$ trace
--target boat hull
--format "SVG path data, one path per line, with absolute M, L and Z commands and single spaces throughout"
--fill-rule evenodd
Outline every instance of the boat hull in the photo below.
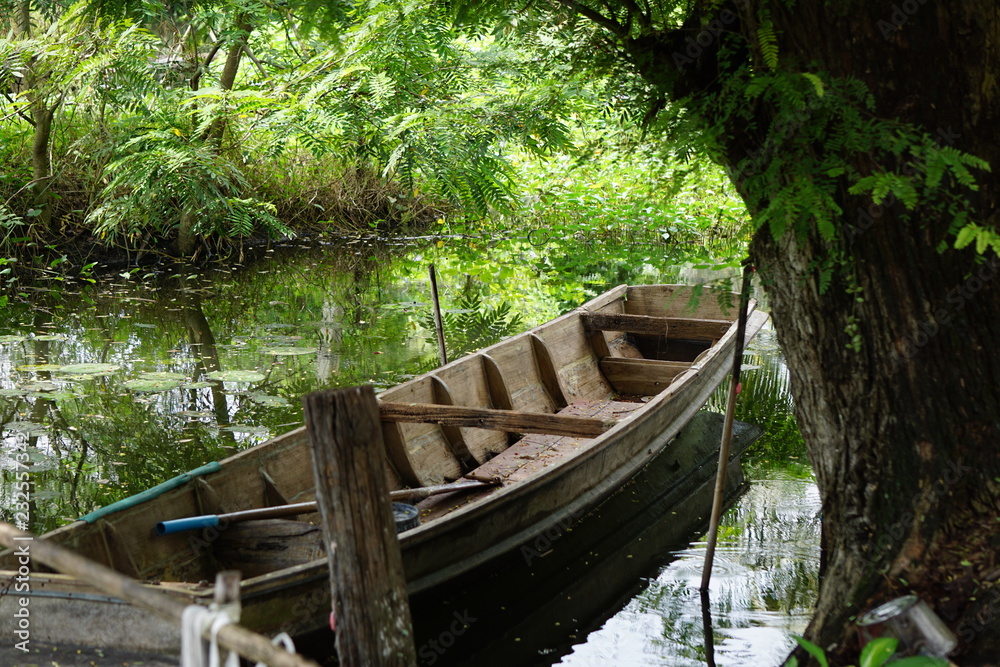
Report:
M 669 312 L 670 304 L 690 291 L 676 286 L 621 287 L 552 322 L 382 393 L 380 399 L 420 401 L 430 391 L 435 403 L 466 400 L 483 407 L 551 412 L 599 397 L 604 408 L 622 407 L 624 417 L 602 435 L 546 441 L 548 450 L 522 440 L 497 455 L 497 433 L 474 429 L 454 429 L 465 455 L 489 467 L 520 448 L 533 460 L 518 471 L 522 477 L 473 501 L 448 508 L 448 513 L 401 535 L 400 546 L 410 594 L 418 596 L 481 570 L 506 555 L 536 549 L 540 538 L 563 531 L 615 491 L 655 457 L 676 457 L 680 480 L 696 463 L 675 439 L 728 374 L 737 333 L 733 317 L 723 321 L 720 306 L 704 302 L 690 321 L 671 320 L 668 326 L 718 328 L 717 336 L 692 360 L 673 370 L 673 362 L 637 360 L 641 346 L 657 345 L 636 337 L 634 347 L 623 335 L 585 330 L 585 315 L 599 314 L 589 322 L 596 327 L 610 319 L 643 332 L 649 325 L 643 312 Z M 222 461 L 221 470 L 187 482 L 154 500 L 86 523 L 79 521 L 46 535 L 143 581 L 153 577 L 174 583 L 150 584 L 189 603 L 208 604 L 213 594 L 210 584 L 198 581 L 225 565 L 210 554 L 226 533 L 210 528 L 194 534 L 152 537 L 152 527 L 161 520 L 197 515 L 225 500 L 232 512 L 266 504 L 276 505 L 310 499 L 311 467 L 305 429 L 299 429 Z M 171 653 L 179 648 L 179 629 L 60 574 L 33 574 L 30 582 L 33 641 Z M 306 544 L 288 566 L 246 576 L 241 585 L 242 624 L 257 632 L 300 634 L 325 626 L 329 615 L 330 595 L 325 554 L 301 561 L 310 551 Z M 383 425 L 387 443 L 387 474 L 393 487 L 435 484 L 462 473 L 459 464 L 442 455 L 449 434 L 439 424 Z M 626 387 L 655 387 L 643 402 L 615 403 L 616 389 L 600 365 L 624 360 L 636 367 Z M 12 636 L 16 597 L 0 595 L 0 635 Z M 767 318 L 755 311 L 747 324 L 746 341 L 752 338 Z

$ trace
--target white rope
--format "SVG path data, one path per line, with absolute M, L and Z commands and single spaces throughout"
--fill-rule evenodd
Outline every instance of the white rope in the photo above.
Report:
M 285 632 L 281 632 L 272 639 L 272 644 L 276 646 L 281 645 L 288 653 L 295 654 L 295 647 L 292 638 Z M 269 667 L 263 662 L 258 662 L 255 667 Z
M 224 611 L 214 611 L 206 607 L 196 604 L 187 606 L 182 616 L 181 631 L 181 667 L 239 667 L 239 655 L 230 651 L 224 665 L 220 661 L 220 654 L 217 637 L 221 628 L 233 622 L 228 613 Z M 202 635 L 205 629 L 210 629 L 210 641 L 203 640 Z

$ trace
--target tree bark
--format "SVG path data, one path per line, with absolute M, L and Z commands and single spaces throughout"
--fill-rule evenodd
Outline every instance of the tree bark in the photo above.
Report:
M 225 64 L 221 73 L 219 86 L 222 91 L 230 91 L 234 85 L 248 37 L 253 28 L 247 14 L 240 14 L 235 21 L 238 36 L 230 43 Z M 181 215 L 178 231 L 177 247 L 180 255 L 187 258 L 192 258 L 197 249 L 197 235 L 192 231 L 197 221 L 198 212 L 191 210 L 184 210 Z M 220 114 L 205 130 L 201 140 L 214 143 L 217 151 L 221 151 L 226 128 L 226 118 Z M 196 89 L 200 75 L 200 70 L 192 81 L 192 87 Z M 215 49 L 212 52 L 214 58 Z
M 34 194 L 33 204 L 40 212 L 36 219 L 43 228 L 49 229 L 51 222 L 51 195 L 50 188 L 52 176 L 50 154 L 49 154 L 53 120 L 58 103 L 49 108 L 43 99 L 35 99 L 35 94 L 31 93 L 33 99 L 31 103 L 34 130 L 32 150 L 32 169 L 33 173 L 32 186 Z
M 849 194 L 845 181 L 836 194 L 838 239 L 830 241 L 815 230 L 774 237 L 766 226 L 755 233 L 750 251 L 769 294 L 772 315 L 791 375 L 797 415 L 823 497 L 823 521 L 820 596 L 807 635 L 843 662 L 858 659 L 854 616 L 887 599 L 913 591 L 933 606 L 959 637 L 962 665 L 993 661 L 1000 641 L 1000 569 L 994 546 L 1000 542 L 1000 360 L 995 341 L 1000 332 L 1000 261 L 992 252 L 980 258 L 971 250 L 953 250 L 952 214 L 921 206 L 911 212 L 899 203 L 874 204 L 870 197 Z M 1000 166 L 1000 94 L 995 73 L 1000 62 L 1000 7 L 992 0 L 955 0 L 946 4 L 914 0 L 899 3 L 739 0 L 690 16 L 683 29 L 617 37 L 642 75 L 674 99 L 690 98 L 690 107 L 709 126 L 724 130 L 716 138 L 719 155 L 755 215 L 769 203 L 750 192 L 750 183 L 776 155 L 796 144 L 766 145 L 765 139 L 778 113 L 759 98 L 745 98 L 753 117 L 743 123 L 723 110 L 727 88 L 739 75 L 737 68 L 752 60 L 755 73 L 767 72 L 759 31 L 763 11 L 770 13 L 783 70 L 826 73 L 833 79 L 860 78 L 875 98 L 871 116 L 914 124 L 947 144 Z M 979 174 L 980 190 L 970 193 L 975 223 L 997 230 L 998 177 Z M 862 174 L 872 173 L 884 156 L 861 152 L 850 158 Z M 833 261 L 846 267 L 825 287 L 818 268 Z M 789 166 L 781 185 L 798 176 Z M 799 144 L 803 159 L 816 156 Z M 781 154 L 790 165 L 797 155 Z M 790 126 L 786 139 L 801 130 Z M 802 128 L 814 120 L 806 113 Z

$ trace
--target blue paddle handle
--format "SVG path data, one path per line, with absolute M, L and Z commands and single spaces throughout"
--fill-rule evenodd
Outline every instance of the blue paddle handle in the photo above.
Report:
M 159 535 L 165 535 L 190 530 L 213 527 L 217 527 L 220 523 L 218 515 L 204 515 L 199 516 L 160 522 L 156 524 L 156 533 Z

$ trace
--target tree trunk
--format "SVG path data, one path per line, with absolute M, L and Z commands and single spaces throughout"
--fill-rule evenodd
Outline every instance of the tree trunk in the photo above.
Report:
M 220 76 L 219 88 L 224 91 L 230 91 L 234 85 L 248 37 L 253 28 L 248 15 L 240 14 L 235 21 L 238 37 L 231 42 L 227 54 L 227 58 Z M 177 248 L 181 256 L 190 259 L 194 256 L 197 248 L 197 236 L 193 231 L 199 213 L 192 210 L 184 210 L 181 215 L 178 231 Z M 214 143 L 217 151 L 221 151 L 226 128 L 226 118 L 220 114 L 205 130 L 201 140 Z M 200 75 L 200 71 L 192 81 L 192 87 L 196 89 Z
M 770 298 L 772 316 L 790 369 L 798 419 L 824 500 L 820 597 L 807 635 L 843 661 L 858 659 L 854 616 L 889 598 L 914 591 L 930 604 L 959 636 L 961 664 L 992 662 L 1000 645 L 1000 562 L 995 553 L 1000 540 L 1000 359 L 995 342 L 1000 332 L 1000 259 L 953 249 L 952 213 L 920 204 L 913 212 L 891 199 L 877 206 L 869 196 L 851 195 L 844 180 L 837 188 L 836 239 L 825 238 L 815 227 L 775 237 L 767 226 L 757 230 L 750 249 Z M 644 77 L 676 100 L 691 95 L 690 108 L 719 133 L 716 138 L 720 156 L 756 216 L 796 177 L 795 163 L 817 158 L 822 132 L 813 144 L 792 141 L 819 121 L 807 108 L 800 121 L 778 132 L 779 144 L 765 142 L 779 115 L 762 97 L 742 97 L 753 110 L 751 120 L 742 120 L 725 105 L 750 58 L 755 76 L 768 74 L 761 19 L 770 13 L 781 70 L 829 74 L 829 81 L 860 77 L 875 99 L 870 117 L 899 120 L 922 127 L 942 145 L 950 145 L 1000 166 L 1000 92 L 995 74 L 1000 63 L 1000 7 L 992 0 L 955 0 L 946 4 L 912 0 L 899 3 L 739 0 L 689 18 L 683 30 L 618 36 Z M 970 194 L 973 222 L 998 229 L 996 176 L 979 174 L 980 189 Z M 856 149 L 846 160 L 864 176 L 883 166 L 884 153 Z M 785 166 L 767 197 L 752 187 L 778 156 Z M 822 267 L 837 267 L 824 278 Z
M 48 107 L 43 99 L 32 99 L 31 107 L 34 124 L 34 132 L 32 150 L 32 166 L 33 174 L 32 187 L 34 194 L 33 206 L 40 211 L 36 219 L 43 228 L 49 229 L 51 222 L 51 195 L 50 188 L 52 176 L 51 171 L 51 164 L 49 151 L 54 114 L 58 104 Z
M 219 86 L 222 91 L 232 91 L 238 73 L 244 51 L 247 45 L 248 38 L 253 28 L 246 13 L 236 17 L 235 28 L 238 36 L 230 43 L 225 63 L 221 72 Z M 213 122 L 207 131 L 206 140 L 213 140 L 221 145 L 226 130 L 226 120 L 224 116 L 219 116 Z

